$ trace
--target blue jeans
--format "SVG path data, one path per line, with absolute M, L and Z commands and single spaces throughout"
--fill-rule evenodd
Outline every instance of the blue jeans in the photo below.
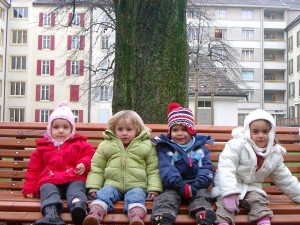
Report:
M 124 200 L 124 212 L 127 212 L 129 204 L 138 203 L 145 205 L 145 201 L 147 195 L 145 190 L 141 188 L 133 188 L 129 190 L 125 193 L 121 193 L 118 189 L 110 185 L 105 185 L 97 192 L 95 197 L 94 200 L 100 200 L 104 202 L 108 205 L 108 211 L 110 211 L 114 210 L 114 202 L 122 200 Z

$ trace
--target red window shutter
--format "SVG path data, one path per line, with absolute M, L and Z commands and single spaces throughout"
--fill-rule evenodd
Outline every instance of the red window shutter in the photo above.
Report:
M 84 17 L 84 13 L 81 13 L 80 16 L 80 26 L 83 27 L 84 27 L 84 22 L 85 24 Z
M 80 36 L 80 50 L 84 50 L 85 44 L 85 37 L 84 36 Z
M 40 85 L 36 85 L 36 101 L 40 101 Z
M 51 13 L 51 26 L 54 27 L 55 25 L 56 14 L 55 13 Z
M 82 123 L 83 121 L 83 110 L 78 110 L 78 122 Z
M 71 50 L 72 37 L 73 36 L 69 35 L 67 37 L 67 50 Z
M 71 61 L 69 60 L 67 60 L 66 65 L 66 75 L 69 76 L 70 76 L 71 72 Z
M 70 101 L 79 101 L 79 85 L 70 85 Z
M 35 122 L 40 122 L 40 111 L 41 110 L 37 109 L 35 111 Z
M 42 35 L 38 35 L 38 50 L 41 50 L 42 48 Z
M 79 75 L 82 76 L 84 75 L 84 60 L 80 60 L 79 63 Z
M 39 13 L 39 26 L 42 27 L 43 25 L 43 13 Z
M 68 26 L 71 26 L 72 24 L 73 14 L 71 13 L 69 13 L 69 17 Z
M 54 60 L 50 60 L 50 76 L 53 76 L 54 74 Z
M 54 50 L 55 46 L 55 37 L 56 36 L 52 35 L 50 37 L 50 50 Z
M 37 75 L 40 76 L 41 74 L 41 63 L 42 61 L 41 60 L 37 60 Z
M 54 101 L 54 85 L 50 85 L 50 101 Z

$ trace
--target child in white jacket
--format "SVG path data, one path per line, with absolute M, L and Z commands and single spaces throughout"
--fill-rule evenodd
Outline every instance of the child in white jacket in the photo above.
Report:
M 244 124 L 244 128 L 237 128 L 232 131 L 233 139 L 227 143 L 219 158 L 218 167 L 216 174 L 212 191 L 213 197 L 217 198 L 217 212 L 217 225 L 224 225 L 234 224 L 234 213 L 238 211 L 239 205 L 249 210 L 249 222 L 259 225 L 270 225 L 273 214 L 272 210 L 268 206 L 267 193 L 263 190 L 262 185 L 265 179 L 269 176 L 275 185 L 295 202 L 300 203 L 300 185 L 296 177 L 294 177 L 284 163 L 283 155 L 286 151 L 283 147 L 275 143 L 275 121 L 271 114 L 261 109 L 257 109 L 250 113 L 245 119 Z

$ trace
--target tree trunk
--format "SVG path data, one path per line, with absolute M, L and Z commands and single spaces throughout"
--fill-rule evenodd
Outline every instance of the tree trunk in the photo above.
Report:
M 188 50 L 186 28 L 186 0 L 114 0 L 116 16 L 116 46 L 115 63 L 113 109 L 113 114 L 124 109 L 131 109 L 137 112 L 143 119 L 145 123 L 167 123 L 167 105 L 172 101 L 178 102 L 184 106 L 188 106 Z

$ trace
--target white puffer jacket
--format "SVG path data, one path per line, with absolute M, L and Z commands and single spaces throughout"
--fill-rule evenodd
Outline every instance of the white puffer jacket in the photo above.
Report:
M 242 137 L 231 140 L 227 143 L 219 158 L 218 167 L 214 181 L 214 185 L 212 192 L 213 197 L 223 196 L 224 197 L 231 194 L 239 194 L 239 198 L 243 199 L 245 195 L 248 191 L 255 191 L 261 193 L 267 197 L 266 193 L 262 188 L 262 184 L 267 176 L 271 176 L 270 177 L 277 187 L 294 201 L 300 203 L 300 185 L 296 177 L 294 177 L 284 163 L 283 155 L 286 151 L 281 145 L 275 145 L 273 151 L 265 159 L 263 164 L 260 169 L 256 172 L 257 162 L 256 154 L 249 143 Z

